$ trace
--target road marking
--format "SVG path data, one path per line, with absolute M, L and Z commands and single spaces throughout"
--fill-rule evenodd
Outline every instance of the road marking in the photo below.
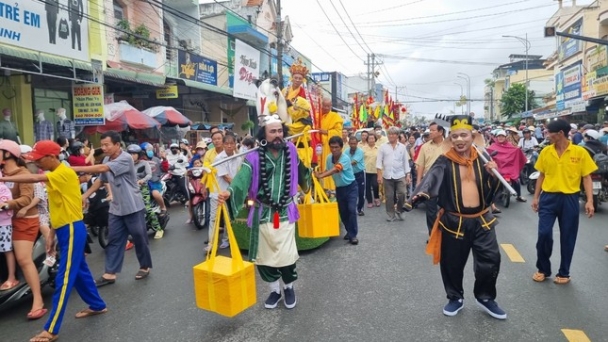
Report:
M 561 329 L 563 330 L 561 330 L 569 342 L 591 342 L 591 341 L 583 331 L 581 330 Z
M 512 244 L 501 244 L 501 246 L 511 261 L 511 262 L 518 263 L 524 263 L 525 261 L 521 255 L 515 248 Z

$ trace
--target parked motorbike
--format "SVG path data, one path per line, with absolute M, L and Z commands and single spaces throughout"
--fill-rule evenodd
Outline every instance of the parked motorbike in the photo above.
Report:
M 166 173 L 161 179 L 161 183 L 162 182 L 166 188 L 166 190 L 163 195 L 163 198 L 165 202 L 166 207 L 170 207 L 170 204 L 174 202 L 179 202 L 184 205 L 187 201 L 186 195 L 182 193 L 178 184 L 179 181 L 184 181 L 184 178 L 175 176 L 170 173 Z
M 190 205 L 192 205 L 193 217 L 194 224 L 198 229 L 202 229 L 208 225 L 209 221 L 209 208 L 207 198 L 207 192 L 205 186 L 200 182 L 203 175 L 203 169 L 198 168 L 188 170 L 188 187 L 190 194 Z
M 535 193 L 536 183 L 540 175 L 540 173 L 539 171 L 535 171 L 529 175 L 527 185 L 527 189 L 529 193 L 533 195 Z
M 47 266 L 44 262 L 47 256 L 46 253 L 46 242 L 44 237 L 40 233 L 33 247 L 33 260 L 38 272 L 41 288 L 47 285 L 55 288 L 55 280 L 58 269 L 59 259 L 59 252 L 56 256 L 57 260 L 52 267 Z M 10 290 L 0 291 L 0 311 L 7 309 L 18 303 L 23 298 L 31 293 L 31 290 L 25 279 L 21 271 L 18 266 L 16 276 L 19 281 L 19 284 Z M 8 273 L 6 265 L 6 260 L 4 253 L 0 253 L 0 279 L 4 280 L 7 279 Z

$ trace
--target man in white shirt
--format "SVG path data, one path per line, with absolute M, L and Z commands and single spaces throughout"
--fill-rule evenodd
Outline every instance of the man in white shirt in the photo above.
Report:
M 406 146 L 398 141 L 399 128 L 395 127 L 391 127 L 388 131 L 388 142 L 379 148 L 376 165 L 378 181 L 379 185 L 383 185 L 386 198 L 387 221 L 392 222 L 397 218 L 403 220 L 401 214 L 407 190 L 407 185 L 411 180 L 409 160 L 409 155 L 407 151 Z M 395 201 L 397 205 L 397 210 L 395 210 Z M 395 189 L 397 194 L 395 199 Z
M 218 184 L 220 188 L 218 192 L 210 193 L 211 201 L 211 210 L 209 230 L 209 243 L 206 249 L 210 250 L 212 245 L 215 223 L 216 220 L 220 220 L 220 227 L 224 228 L 225 223 L 222 217 L 217 217 L 218 207 L 217 197 L 219 192 L 226 191 L 243 162 L 243 157 L 237 157 L 217 165 L 217 176 Z M 234 155 L 235 155 L 236 149 L 236 137 L 231 133 L 227 133 L 223 137 L 223 143 L 222 141 L 223 150 L 214 158 L 214 164 Z M 229 247 L 229 243 L 225 228 L 220 240 L 222 240 L 219 248 L 222 249 Z
M 518 143 L 518 147 L 524 151 L 524 152 L 537 146 L 538 146 L 538 142 L 536 138 L 532 136 L 531 132 L 532 131 L 527 128 L 523 130 L 523 139 L 520 139 Z

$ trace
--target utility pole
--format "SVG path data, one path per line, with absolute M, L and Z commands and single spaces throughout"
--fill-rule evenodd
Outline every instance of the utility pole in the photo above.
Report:
M 375 67 L 380 65 L 383 63 L 381 62 L 376 62 L 376 55 L 373 53 L 367 55 L 367 63 L 363 63 L 368 67 L 367 71 L 368 79 L 368 87 L 369 91 L 368 92 L 369 96 L 374 97 L 375 89 L 375 80 L 376 74 Z
M 276 0 L 277 8 L 276 29 L 277 27 L 277 45 L 276 43 L 277 51 L 277 72 L 278 76 L 279 88 L 282 89 L 283 87 L 283 81 L 282 70 L 283 58 L 282 30 L 281 7 L 281 0 Z

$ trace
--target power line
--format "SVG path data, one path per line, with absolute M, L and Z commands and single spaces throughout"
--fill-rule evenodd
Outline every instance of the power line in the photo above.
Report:
M 344 5 L 342 1 L 343 0 L 339 0 L 339 2 L 348 18 L 350 22 L 365 46 L 366 46 L 370 53 L 372 50 L 369 46 L 365 41 L 352 19 Z M 333 6 L 333 1 L 332 4 Z
M 417 61 L 422 62 L 438 63 L 449 64 L 474 65 L 479 65 L 494 66 L 502 64 L 500 63 L 487 62 L 467 61 L 442 60 L 436 59 L 419 58 L 402 56 L 392 55 L 380 54 L 377 56 L 388 58 Z
M 321 5 L 319 1 L 320 0 L 316 0 L 317 3 L 319 7 L 329 22 L 336 32 L 338 32 L 335 26 Z M 351 45 L 348 45 L 342 36 L 343 35 L 339 35 L 340 39 L 344 42 L 352 53 L 358 58 L 362 61 L 364 62 L 364 60 L 358 56 L 350 46 Z

